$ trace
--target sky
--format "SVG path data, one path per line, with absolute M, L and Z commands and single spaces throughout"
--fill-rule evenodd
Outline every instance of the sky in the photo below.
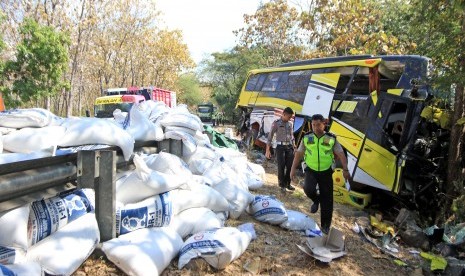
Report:
M 254 14 L 261 0 L 156 0 L 157 9 L 162 12 L 162 18 L 167 29 L 171 30 L 178 29 L 183 32 L 184 43 L 186 43 L 193 59 L 197 63 L 210 54 L 214 52 L 223 52 L 232 49 L 236 44 L 236 37 L 232 32 L 244 26 L 243 19 L 243 14 Z

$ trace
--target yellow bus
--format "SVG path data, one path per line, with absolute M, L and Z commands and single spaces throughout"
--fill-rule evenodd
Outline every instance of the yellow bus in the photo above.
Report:
M 432 93 L 430 87 L 425 84 L 429 76 L 430 59 L 422 56 L 410 55 L 373 56 L 366 55 L 314 59 L 289 63 L 276 67 L 251 70 L 242 88 L 237 104 L 247 115 L 250 130 L 255 141 L 265 141 L 269 131 L 271 122 L 278 118 L 276 110 L 290 107 L 296 112 L 294 128 L 297 139 L 301 137 L 302 133 L 310 130 L 309 117 L 315 114 L 321 114 L 329 119 L 329 131 L 335 133 L 346 152 L 349 162 L 349 169 L 354 183 L 368 186 L 396 193 L 407 193 L 410 198 L 419 198 L 421 193 L 432 192 L 430 188 L 439 185 L 438 179 L 442 179 L 444 166 L 436 161 L 444 156 L 439 149 L 427 144 L 436 138 L 435 131 L 443 131 L 447 128 L 445 124 L 439 125 L 437 120 L 430 120 L 431 108 L 428 104 Z M 430 123 L 435 126 L 426 132 L 418 127 Z M 422 157 L 422 152 L 436 152 L 435 156 Z M 442 121 L 447 121 L 447 112 L 444 111 Z

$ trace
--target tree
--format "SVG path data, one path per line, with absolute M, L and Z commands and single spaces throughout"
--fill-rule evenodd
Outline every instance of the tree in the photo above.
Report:
M 255 14 L 251 15 L 244 15 L 244 22 L 247 26 L 234 32 L 239 38 L 239 45 L 237 46 L 263 51 L 263 56 L 267 57 L 265 66 L 275 66 L 284 62 L 294 61 L 302 58 L 305 52 L 305 48 L 301 41 L 301 30 L 299 27 L 299 16 L 298 11 L 294 8 L 289 6 L 285 0 L 275 0 L 264 4 L 258 8 Z
M 465 117 L 465 55 L 463 51 L 465 48 L 465 5 L 464 1 L 457 0 L 453 1 L 436 1 L 414 0 L 411 5 L 412 28 L 410 33 L 418 42 L 418 52 L 432 58 L 434 63 L 437 67 L 435 81 L 436 85 L 448 90 L 453 88 L 453 113 L 450 144 L 448 158 L 447 187 L 447 192 L 449 196 L 457 195 L 457 192 L 464 192 L 456 189 L 454 183 L 461 182 L 462 186 L 465 179 L 465 164 L 464 160 L 465 148 L 465 126 L 457 123 L 459 119 Z
M 415 44 L 410 41 L 407 36 L 397 36 L 393 30 L 398 26 L 394 24 L 391 29 L 391 24 L 396 22 L 397 18 L 392 18 L 393 14 L 398 15 L 396 6 L 392 5 L 392 2 L 398 2 L 399 6 L 404 5 L 396 0 L 391 1 L 355 0 L 340 1 L 336 0 L 318 0 L 311 3 L 301 14 L 301 27 L 306 30 L 308 46 L 313 47 L 313 52 L 310 56 L 331 56 L 367 54 L 402 54 L 414 48 Z
M 249 49 L 239 47 L 224 53 L 212 53 L 213 59 L 211 60 L 204 60 L 202 64 L 202 70 L 203 82 L 208 83 L 213 89 L 213 96 L 218 105 L 222 107 L 227 120 L 231 120 L 235 114 L 235 106 L 249 70 L 264 66 L 266 63 L 266 56 L 263 55 L 263 52 L 258 49 L 249 50 Z
M 63 88 L 69 88 L 69 82 L 63 80 L 63 77 L 68 67 L 68 53 L 67 48 L 70 43 L 69 38 L 66 34 L 57 31 L 50 27 L 45 26 L 41 26 L 35 21 L 31 19 L 26 19 L 20 29 L 22 40 L 16 47 L 16 60 L 7 62 L 5 72 L 12 84 L 9 88 L 4 91 L 5 101 L 9 106 L 16 106 L 23 102 L 33 99 L 42 99 L 56 94 Z
M 200 88 L 200 84 L 198 80 L 194 74 L 185 74 L 180 76 L 177 82 L 176 86 L 178 87 L 177 92 L 177 99 L 178 103 L 183 103 L 187 105 L 192 108 L 202 102 L 202 98 Z

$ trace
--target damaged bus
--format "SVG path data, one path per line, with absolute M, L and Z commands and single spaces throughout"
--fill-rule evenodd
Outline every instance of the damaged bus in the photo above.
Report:
M 239 97 L 237 107 L 250 114 L 250 136 L 253 144 L 260 145 L 266 141 L 271 122 L 278 118 L 275 110 L 290 107 L 295 111 L 294 128 L 297 141 L 310 129 L 309 117 L 315 114 L 321 114 L 329 119 L 328 130 L 336 134 L 347 155 L 349 168 L 352 178 L 352 186 L 370 190 L 374 188 L 390 192 L 417 206 L 431 206 L 431 199 L 440 192 L 444 178 L 449 134 L 448 125 L 450 115 L 448 111 L 435 106 L 431 89 L 426 83 L 429 76 L 430 59 L 422 56 L 408 55 L 377 56 L 365 55 L 314 59 L 284 64 L 278 67 L 259 69 L 250 71 Z

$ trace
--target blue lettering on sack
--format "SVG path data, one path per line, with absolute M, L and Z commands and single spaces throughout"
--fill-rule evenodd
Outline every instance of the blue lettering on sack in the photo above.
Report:
M 4 266 L 0 264 L 0 271 L 2 275 L 7 276 L 15 276 L 16 274 L 11 270 L 5 266 Z
M 284 215 L 284 211 L 280 208 L 276 207 L 269 207 L 271 208 L 266 208 L 261 210 L 254 213 L 254 217 L 258 217 L 270 214 L 275 214 Z
M 217 240 L 200 240 L 202 241 L 193 242 L 186 245 L 180 250 L 180 257 L 187 252 L 191 250 L 197 249 L 208 248 L 213 248 L 211 249 L 218 248 L 223 248 L 226 246 L 224 244 Z M 205 252 L 205 254 L 212 253 L 210 252 Z

